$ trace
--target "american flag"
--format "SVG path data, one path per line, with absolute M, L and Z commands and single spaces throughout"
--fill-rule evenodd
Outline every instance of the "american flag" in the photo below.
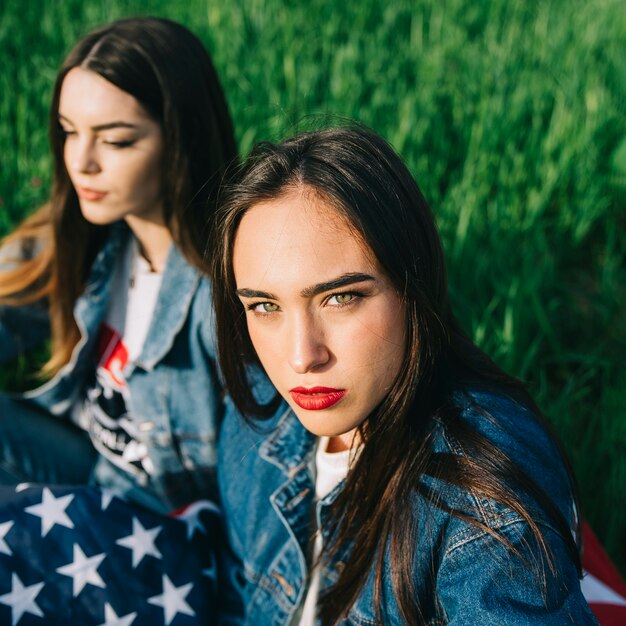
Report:
M 0 486 L 0 626 L 183 626 L 210 625 L 216 622 L 217 565 L 214 557 L 219 530 L 219 511 L 209 501 L 199 501 L 179 511 L 174 517 L 162 516 L 120 499 L 109 492 L 87 487 L 32 486 L 17 488 Z M 626 624 L 626 585 L 589 527 L 584 525 L 584 575 L 582 583 L 583 592 L 601 626 L 622 626 Z
M 162 516 L 114 496 L 109 492 L 90 487 L 30 486 L 16 488 L 2 486 L 0 490 L 0 625 L 21 626 L 183 626 L 214 623 L 217 574 L 215 556 L 219 517 L 216 507 L 208 501 L 197 502 L 178 513 L 176 517 Z
M 626 626 L 626 584 L 613 563 L 588 524 L 583 523 L 583 560 L 584 576 L 582 582 L 582 591 L 597 619 L 601 626 Z

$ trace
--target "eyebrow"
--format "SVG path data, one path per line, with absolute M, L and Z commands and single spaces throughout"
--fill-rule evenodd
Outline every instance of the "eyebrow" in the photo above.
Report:
M 324 282 L 302 289 L 300 293 L 301 297 L 306 298 L 310 298 L 325 292 L 352 285 L 358 283 L 375 280 L 373 276 L 362 273 L 346 273 L 332 280 Z M 237 295 L 246 298 L 264 298 L 272 300 L 278 300 L 277 296 L 269 292 L 260 291 L 246 288 L 236 290 Z
M 121 121 L 115 121 L 107 123 L 98 125 L 91 127 L 92 130 L 97 131 L 107 130 L 115 128 L 125 128 L 136 129 L 139 127 L 135 124 Z M 59 114 L 58 117 L 59 121 L 63 121 L 73 126 L 73 122 L 61 114 Z

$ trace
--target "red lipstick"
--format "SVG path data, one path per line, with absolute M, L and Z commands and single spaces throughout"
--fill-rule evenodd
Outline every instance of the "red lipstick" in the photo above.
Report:
M 311 388 L 297 387 L 290 390 L 290 394 L 295 403 L 302 408 L 308 410 L 321 410 L 329 408 L 341 400 L 346 394 L 348 390 L 342 389 L 338 389 L 323 387 L 313 387 Z
M 91 201 L 95 201 L 100 200 L 106 196 L 108 192 L 100 191 L 82 187 L 76 187 L 76 192 L 79 197 L 83 199 Z

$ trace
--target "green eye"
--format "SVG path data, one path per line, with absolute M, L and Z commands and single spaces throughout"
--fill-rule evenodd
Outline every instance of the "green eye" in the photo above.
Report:
M 278 311 L 279 309 L 278 305 L 274 303 L 268 302 L 261 302 L 263 303 L 258 303 L 253 307 L 257 312 L 262 313 L 272 313 Z
M 350 302 L 354 299 L 354 294 L 348 293 L 344 293 L 346 294 L 338 294 L 334 296 L 333 296 L 335 300 L 338 304 L 346 304 Z

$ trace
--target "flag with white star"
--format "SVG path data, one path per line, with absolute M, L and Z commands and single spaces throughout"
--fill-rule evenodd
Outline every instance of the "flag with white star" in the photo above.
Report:
M 198 502 L 172 516 L 162 516 L 95 488 L 88 487 L 30 486 L 17 488 L 0 486 L 0 626 L 68 626 L 190 626 L 215 623 L 216 577 L 215 550 L 219 529 L 219 512 L 211 502 Z

